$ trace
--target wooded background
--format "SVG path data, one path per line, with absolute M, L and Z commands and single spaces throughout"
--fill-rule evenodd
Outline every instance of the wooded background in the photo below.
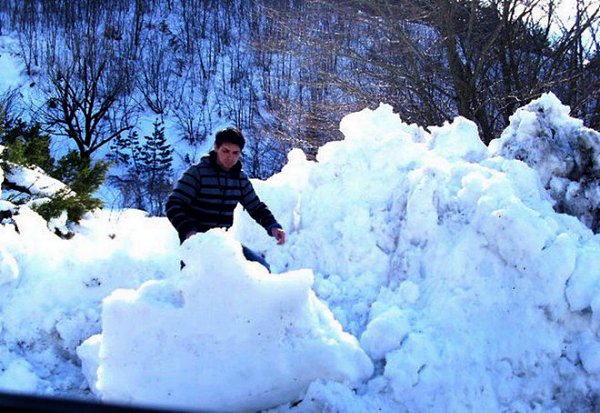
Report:
M 485 144 L 499 136 L 516 109 L 545 92 L 553 92 L 589 127 L 600 130 L 600 76 L 599 35 L 600 6 L 596 0 L 570 0 L 569 14 L 560 14 L 560 0 L 503 0 L 481 1 L 439 0 L 327 0 L 285 1 L 253 0 L 0 0 L 0 35 L 17 35 L 23 63 L 44 97 L 35 103 L 23 104 L 17 90 L 5 91 L 0 100 L 4 120 L 26 118 L 52 136 L 65 136 L 75 145 L 77 157 L 91 162 L 109 160 L 123 168 L 110 181 L 122 192 L 122 206 L 142 207 L 158 215 L 172 182 L 173 147 L 180 138 L 193 147 L 211 138 L 215 128 L 226 122 L 242 128 L 250 140 L 244 164 L 251 176 L 265 178 L 281 167 L 290 148 L 299 147 L 312 157 L 323 143 L 340 138 L 339 120 L 350 112 L 389 103 L 405 122 L 436 126 L 459 115 L 475 121 Z M 155 133 L 140 140 L 135 131 L 140 114 L 152 111 L 156 116 Z M 165 136 L 161 124 L 167 119 L 175 123 L 178 136 Z

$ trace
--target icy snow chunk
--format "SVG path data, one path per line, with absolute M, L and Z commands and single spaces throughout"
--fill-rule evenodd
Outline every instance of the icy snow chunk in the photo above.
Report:
M 406 205 L 406 220 L 405 229 L 407 237 L 410 237 L 414 243 L 426 243 L 429 239 L 434 239 L 438 224 L 438 208 L 436 200 L 436 184 L 443 179 L 441 176 L 445 176 L 446 172 L 438 168 L 430 167 L 416 169 L 408 174 L 408 179 L 412 186 Z
M 588 331 L 583 333 L 580 338 L 581 344 L 579 348 L 579 357 L 585 370 L 591 375 L 596 375 L 600 374 L 600 342 L 596 339 L 591 332 Z
M 533 270 L 527 267 L 528 263 L 539 254 L 552 234 L 552 230 L 538 212 L 527 207 L 518 200 L 514 199 L 504 207 L 492 212 L 485 221 L 481 223 L 480 230 L 488 239 L 491 247 L 496 249 L 502 258 L 508 263 L 512 263 L 521 271 Z
M 91 390 L 95 393 L 99 392 L 96 386 L 98 378 L 98 370 L 100 363 L 100 348 L 102 341 L 102 335 L 96 334 L 85 341 L 77 348 L 76 353 L 82 362 L 82 373 L 86 378 Z
M 395 139 L 406 139 L 410 141 L 423 141 L 428 138 L 428 134 L 421 128 L 415 125 L 409 125 L 403 122 L 398 115 L 393 112 L 392 106 L 385 104 L 381 104 L 376 110 L 366 108 L 359 112 L 353 113 L 346 116 L 340 121 L 340 131 L 344 134 L 345 140 L 357 144 L 372 141 L 374 137 L 383 142 Z
M 384 376 L 389 379 L 394 397 L 398 402 L 404 399 L 406 390 L 414 387 L 419 381 L 419 376 L 429 361 L 440 358 L 436 353 L 435 344 L 430 342 L 428 337 L 424 334 L 418 333 L 414 333 L 409 335 L 401 348 L 389 354 L 386 359 L 387 362 L 385 367 Z
M 356 384 L 370 376 L 373 366 L 355 338 L 344 332 L 327 307 L 317 299 L 311 288 L 313 276 L 310 270 L 300 270 L 278 275 L 269 274 L 262 265 L 244 260 L 240 245 L 225 231 L 214 230 L 188 239 L 182 246 L 182 258 L 186 265 L 180 276 L 167 280 L 146 282 L 137 290 L 117 290 L 103 302 L 103 329 L 99 346 L 94 342 L 85 345 L 79 354 L 83 358 L 89 380 L 94 383 L 94 359 L 98 358 L 97 392 L 102 399 L 194 409 L 225 411 L 258 410 L 278 405 L 298 397 L 316 379 L 334 380 Z M 95 347 L 98 352 L 97 356 L 90 354 Z
M 549 298 L 554 298 L 557 302 L 562 304 L 565 293 L 565 287 L 569 278 L 572 274 L 576 267 L 577 255 L 577 245 L 572 237 L 565 233 L 561 233 L 548 245 L 542 251 L 537 262 L 537 272 L 540 277 L 548 281 L 547 285 L 548 291 L 546 294 Z
M 419 289 L 418 285 L 411 281 L 407 280 L 402 282 L 399 287 L 398 292 L 399 295 L 406 303 L 413 304 L 418 300 L 419 296 Z

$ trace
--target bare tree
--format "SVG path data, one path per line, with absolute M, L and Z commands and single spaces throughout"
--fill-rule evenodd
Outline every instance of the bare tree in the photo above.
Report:
M 47 93 L 47 102 L 41 110 L 45 122 L 59 134 L 67 137 L 74 142 L 81 158 L 90 158 L 92 154 L 122 133 L 132 128 L 131 117 L 136 108 L 126 102 L 134 83 L 133 56 L 136 52 L 128 47 L 132 44 L 123 42 L 123 28 L 117 24 L 107 26 L 103 10 L 91 9 L 77 10 L 89 18 L 84 22 L 72 22 L 69 29 L 48 40 L 45 58 L 50 88 Z M 60 34 L 64 36 L 56 41 Z M 110 19 L 113 23 L 117 20 Z
M 257 11 L 260 17 L 254 43 L 255 49 L 255 67 L 259 68 L 261 87 L 260 104 L 262 113 L 269 113 L 261 119 L 268 133 L 283 143 L 285 149 L 293 146 L 302 148 L 309 156 L 314 156 L 319 146 L 328 141 L 339 138 L 338 124 L 340 117 L 365 105 L 344 90 L 336 80 L 336 76 L 348 69 L 349 59 L 344 59 L 340 51 L 351 36 L 351 21 L 343 15 L 329 12 L 327 3 L 307 2 L 299 5 L 276 2 L 263 2 Z
M 139 75 L 137 79 L 137 88 L 142 95 L 146 104 L 151 110 L 157 114 L 163 114 L 168 110 L 172 103 L 172 98 L 176 84 L 174 82 L 175 72 L 172 67 L 175 59 L 174 54 L 167 40 L 163 40 L 168 29 L 165 27 L 157 33 L 155 32 L 150 36 L 146 37 L 142 49 L 143 59 L 139 62 L 140 66 Z
M 295 106 L 302 112 L 303 124 L 319 124 L 319 133 L 336 123 L 323 121 L 334 111 L 342 112 L 344 107 L 373 106 L 381 102 L 390 103 L 405 121 L 431 125 L 462 115 L 478 123 L 483 141 L 487 142 L 499 134 L 516 108 L 546 91 L 553 91 L 586 119 L 583 109 L 592 113 L 596 99 L 592 71 L 590 49 L 582 47 L 582 37 L 598 27 L 600 6 L 589 0 L 580 0 L 574 24 L 560 26 L 555 1 L 494 0 L 490 2 L 458 0 L 399 1 L 395 0 L 312 0 L 297 6 L 279 6 L 273 2 L 266 2 L 267 9 L 284 29 L 267 34 L 271 41 L 261 39 L 271 57 L 271 77 L 264 84 L 264 90 L 274 101 L 283 100 L 286 104 L 277 103 L 275 107 Z M 299 86 L 278 95 L 273 73 L 279 73 L 278 77 Z M 335 109 L 328 108 L 327 98 L 335 95 Z M 316 123 L 303 116 L 310 113 L 322 119 Z M 277 72 L 277 63 L 286 61 L 281 71 Z M 301 71 L 305 62 L 309 71 Z
M 109 73 L 108 60 L 91 55 L 82 55 L 76 52 L 71 61 L 64 61 L 49 68 L 48 73 L 53 88 L 48 97 L 47 107 L 43 111 L 46 122 L 52 127 L 57 127 L 59 133 L 69 138 L 75 143 L 82 158 L 88 158 L 97 150 L 125 131 L 129 130 L 133 126 L 129 124 L 123 124 L 111 129 L 109 120 L 118 100 L 122 95 L 128 86 L 126 78 L 114 77 L 114 73 Z M 117 115 L 122 119 L 126 119 L 127 113 Z

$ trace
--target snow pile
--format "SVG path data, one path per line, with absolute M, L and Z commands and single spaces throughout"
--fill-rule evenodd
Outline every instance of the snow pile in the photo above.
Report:
M 594 354 L 600 354 L 600 343 L 596 335 L 600 318 L 600 239 L 571 216 L 557 215 L 536 171 L 519 161 L 490 156 L 478 137 L 476 126 L 463 118 L 433 130 L 431 135 L 416 127 L 403 124 L 387 105 L 375 111 L 366 110 L 346 117 L 340 125 L 346 140 L 327 144 L 318 153 L 316 165 L 294 154 L 285 170 L 261 186 L 269 203 L 291 232 L 286 249 L 277 248 L 257 234 L 246 215 L 239 214 L 237 231 L 244 242 L 264 248 L 268 260 L 281 268 L 295 269 L 307 266 L 315 270 L 315 292 L 326 300 L 344 327 L 360 338 L 361 345 L 376 363 L 378 375 L 369 382 L 361 398 L 347 391 L 341 397 L 339 384 L 315 382 L 306 398 L 306 411 L 333 410 L 372 411 L 373 406 L 390 411 L 548 411 L 559 408 L 571 411 L 590 407 L 600 387 L 600 371 Z
M 204 410 L 227 411 L 254 411 L 278 405 L 299 397 L 312 381 L 319 378 L 337 380 L 357 384 L 371 375 L 373 366 L 355 338 L 343 332 L 326 306 L 318 300 L 310 288 L 314 279 L 308 269 L 272 277 L 261 265 L 245 261 L 240 245 L 222 231 L 215 230 L 187 241 L 184 245 L 185 268 L 180 276 L 161 281 L 149 281 L 136 290 L 118 290 L 104 301 L 102 317 L 102 335 L 84 343 L 80 350 L 84 362 L 95 366 L 90 370 L 93 375 L 98 367 L 97 392 L 103 400 L 127 400 L 138 403 Z M 96 358 L 84 356 L 92 353 Z
M 536 133 L 513 123 L 527 115 L 514 116 L 511 127 L 532 159 L 540 160 L 535 170 L 522 161 L 498 156 L 498 142 L 488 149 L 480 142 L 475 125 L 462 117 L 429 132 L 401 121 L 388 105 L 348 115 L 340 125 L 346 139 L 322 146 L 314 163 L 296 149 L 282 172 L 264 182 L 255 182 L 255 188 L 289 233 L 287 245 L 279 247 L 241 209 L 236 212 L 236 225 L 226 236 L 218 231 L 194 237 L 179 248 L 175 233 L 165 219 L 148 219 L 138 212 L 126 212 L 117 223 L 104 215 L 86 219 L 71 241 L 60 240 L 49 232 L 39 217 L 25 207 L 14 217 L 20 233 L 11 225 L 0 225 L 0 387 L 58 395 L 86 393 L 84 374 L 93 392 L 102 399 L 146 403 L 170 400 L 174 405 L 234 410 L 260 408 L 282 403 L 272 411 L 427 412 L 460 411 L 593 411 L 600 388 L 600 238 L 573 216 L 554 212 L 552 199 L 543 186 L 553 171 L 567 170 L 574 160 L 534 153 L 546 147 L 526 142 L 535 136 L 552 136 L 552 122 L 536 124 Z M 245 262 L 233 237 L 264 253 L 277 274 L 267 275 L 259 265 Z M 564 117 L 563 106 L 546 96 L 529 106 L 544 105 L 544 112 L 563 126 L 576 122 Z M 595 206 L 599 199 L 592 191 L 586 195 Z M 189 266 L 179 272 L 180 254 Z
M 569 117 L 569 108 L 561 104 L 554 94 L 547 94 L 520 109 L 511 118 L 511 122 L 500 138 L 491 142 L 490 147 L 493 153 L 504 157 L 522 160 L 539 172 L 543 184 L 556 202 L 556 210 L 579 217 L 585 224 L 596 232 L 600 232 L 600 134 L 594 130 L 584 127 L 582 121 Z
M 74 238 L 66 242 L 48 230 L 47 222 L 27 207 L 12 207 L 13 215 L 11 220 L 5 220 L 0 227 L 0 388 L 42 394 L 80 395 L 85 383 L 75 351 L 82 341 L 101 330 L 100 317 L 102 299 L 118 288 L 134 288 L 149 279 L 159 279 L 178 271 L 178 262 L 171 258 L 177 254 L 177 239 L 168 223 L 161 219 L 149 219 L 140 211 L 129 210 L 119 214 L 99 213 L 82 221 Z

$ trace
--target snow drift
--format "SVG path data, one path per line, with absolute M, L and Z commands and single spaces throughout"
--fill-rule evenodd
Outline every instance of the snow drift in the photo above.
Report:
M 285 225 L 291 232 L 287 250 L 275 248 L 252 229 L 248 219 L 241 213 L 237 230 L 242 241 L 256 245 L 264 242 L 268 260 L 283 268 L 293 269 L 308 266 L 316 272 L 315 292 L 326 300 L 342 324 L 360 338 L 363 347 L 377 364 L 379 373 L 367 384 L 364 395 L 339 394 L 336 384 L 314 384 L 309 410 L 348 409 L 348 397 L 353 410 L 371 411 L 374 406 L 390 411 L 549 411 L 560 408 L 567 411 L 591 409 L 600 386 L 596 354 L 600 354 L 597 332 L 600 271 L 599 238 L 572 216 L 554 213 L 552 197 L 545 191 L 539 173 L 522 162 L 492 155 L 478 138 L 476 125 L 460 117 L 429 134 L 416 126 L 404 124 L 385 104 L 375 111 L 367 110 L 347 116 L 340 125 L 346 140 L 325 145 L 317 156 L 318 163 L 308 162 L 295 152 L 282 172 L 262 185 L 270 203 L 283 206 L 274 213 L 286 219 Z M 573 128 L 573 120 L 558 117 L 552 126 L 562 132 L 585 132 Z M 565 108 L 545 95 L 542 99 L 550 113 L 563 113 Z
M 44 230 L 36 215 L 23 207 L 16 218 L 20 233 L 10 225 L 0 226 L 2 257 L 0 293 L 0 386 L 12 381 L 15 390 L 62 395 L 86 393 L 82 369 L 93 391 L 102 398 L 139 403 L 156 401 L 149 388 L 168 395 L 174 405 L 217 406 L 234 409 L 267 407 L 280 403 L 273 411 L 432 412 L 457 411 L 593 411 L 600 388 L 600 238 L 573 216 L 556 213 L 552 191 L 545 188 L 553 170 L 567 170 L 579 147 L 571 145 L 550 163 L 538 162 L 535 169 L 505 152 L 517 140 L 531 159 L 546 159 L 535 152 L 545 146 L 527 143 L 536 136 L 584 136 L 593 147 L 599 138 L 565 115 L 568 110 L 548 95 L 528 106 L 543 105 L 545 111 L 528 111 L 549 121 L 528 120 L 538 131 L 511 123 L 501 143 L 483 146 L 473 122 L 460 118 L 429 131 L 402 122 L 387 105 L 349 115 L 340 123 L 345 140 L 324 145 L 313 163 L 296 149 L 282 172 L 254 186 L 290 234 L 285 247 L 276 246 L 241 209 L 236 212 L 236 226 L 226 235 L 204 234 L 179 247 L 174 232 L 164 219 L 150 219 L 129 211 L 116 226 L 104 216 L 86 218 L 73 240 L 63 241 Z M 258 265 L 244 262 L 231 236 L 264 253 L 277 274 L 266 276 Z M 281 379 L 276 387 L 252 374 L 272 359 L 273 373 L 283 378 L 298 377 L 299 383 Z M 264 331 L 290 340 L 271 352 L 275 342 L 250 336 Z M 243 371 L 253 377 L 249 383 L 226 378 Z M 304 357 L 318 369 L 309 372 L 293 357 Z M 180 273 L 178 269 L 180 255 L 193 264 Z M 162 373 L 142 376 L 155 362 Z M 585 192 L 591 206 L 598 203 L 597 193 Z M 243 351 L 233 360 L 226 359 L 236 345 Z M 200 325 L 215 334 L 201 340 Z M 273 389 L 277 397 L 256 393 L 261 389 Z M 211 392 L 198 396 L 200 386 L 211 386 Z M 374 373 L 369 378 L 370 366 L 362 352 L 374 363 Z M 295 326 L 287 331 L 280 316 Z M 522 122 L 523 115 L 515 115 L 512 122 Z M 251 328 L 241 315 L 251 316 Z M 258 348 L 256 357 L 246 356 Z

